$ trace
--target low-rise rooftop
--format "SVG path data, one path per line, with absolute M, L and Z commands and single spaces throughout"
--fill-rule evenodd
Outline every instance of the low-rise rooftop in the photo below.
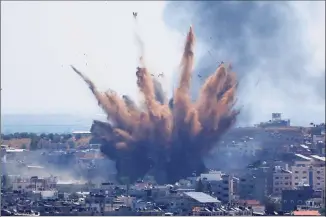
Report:
M 296 216 L 321 216 L 321 215 L 318 211 L 314 210 L 302 210 L 298 211 L 293 211 L 293 215 Z
M 312 158 L 318 160 L 326 162 L 324 161 L 326 161 L 326 157 L 322 156 L 315 155 L 311 155 Z
M 305 156 L 301 154 L 295 154 L 295 156 L 302 159 L 303 160 L 308 160 L 306 161 L 312 160 L 312 158 Z
M 200 203 L 220 203 L 220 201 L 213 197 L 209 195 L 202 192 L 185 192 L 184 194 Z

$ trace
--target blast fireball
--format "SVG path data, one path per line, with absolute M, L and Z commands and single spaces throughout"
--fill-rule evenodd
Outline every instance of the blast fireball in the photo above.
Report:
M 132 182 L 148 173 L 153 174 L 159 183 L 171 183 L 191 175 L 195 172 L 203 172 L 205 168 L 202 158 L 216 145 L 219 139 L 234 123 L 239 112 L 234 108 L 237 85 L 236 74 L 231 72 L 231 68 L 221 64 L 212 75 L 208 77 L 201 89 L 197 100 L 193 102 L 189 94 L 194 61 L 194 51 L 195 37 L 191 26 L 187 37 L 181 64 L 181 74 L 179 84 L 175 91 L 173 99 L 167 100 L 163 93 L 161 84 L 153 78 L 143 62 L 141 67 L 136 70 L 137 84 L 144 97 L 144 106 L 140 108 L 127 96 L 120 97 L 115 93 L 111 91 L 103 93 L 97 90 L 96 86 L 84 75 L 72 66 L 73 70 L 87 83 L 103 110 L 107 115 L 108 122 L 94 121 L 91 131 L 94 136 L 101 139 L 102 143 L 101 150 L 106 156 L 115 161 L 119 177 L 127 176 Z

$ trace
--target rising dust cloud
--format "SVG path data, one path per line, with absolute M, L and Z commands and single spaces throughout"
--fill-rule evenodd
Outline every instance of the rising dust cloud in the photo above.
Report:
M 93 82 L 72 65 L 73 70 L 85 81 L 97 100 L 99 105 L 107 115 L 108 122 L 94 121 L 91 131 L 93 136 L 101 140 L 102 145 L 101 150 L 107 157 L 116 162 L 118 177 L 128 177 L 132 182 L 148 174 L 153 175 L 158 183 L 171 183 L 187 176 L 205 171 L 206 169 L 202 159 L 217 143 L 220 137 L 234 124 L 239 111 L 234 108 L 237 85 L 236 74 L 231 71 L 231 66 L 221 64 L 212 75 L 207 78 L 200 90 L 198 99 L 193 103 L 190 94 L 190 85 L 193 74 L 195 35 L 191 26 L 186 38 L 180 69 L 180 81 L 172 99 L 168 100 L 163 92 L 160 82 L 150 73 L 142 56 L 136 72 L 137 80 L 137 85 L 144 98 L 143 106 L 139 106 L 129 97 L 125 95 L 121 97 L 113 91 L 99 92 Z

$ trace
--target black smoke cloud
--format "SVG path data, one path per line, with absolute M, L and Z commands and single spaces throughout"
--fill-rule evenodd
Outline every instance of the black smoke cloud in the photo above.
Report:
M 198 33 L 198 41 L 211 49 L 205 51 L 195 70 L 202 73 L 213 72 L 218 61 L 231 61 L 236 68 L 240 82 L 239 91 L 239 104 L 243 107 L 238 123 L 246 125 L 269 120 L 271 112 L 281 112 L 295 124 L 306 125 L 313 121 L 325 121 L 325 68 L 324 64 L 325 54 L 325 2 L 264 2 L 254 1 L 248 2 L 230 1 L 194 1 L 188 2 L 170 2 L 167 6 L 165 12 L 165 19 L 169 26 L 179 29 L 191 23 Z M 193 89 L 194 95 L 197 93 L 196 88 Z M 196 84 L 200 86 L 200 80 Z

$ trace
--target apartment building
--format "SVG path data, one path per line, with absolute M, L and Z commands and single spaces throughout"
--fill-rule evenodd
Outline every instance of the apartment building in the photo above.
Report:
M 211 187 L 211 190 L 220 201 L 224 203 L 229 203 L 233 200 L 234 196 L 233 182 L 233 178 L 231 175 L 223 174 L 222 172 L 218 171 L 211 171 L 211 172 L 199 175 L 204 184 L 205 183 L 209 183 Z
M 321 157 L 316 155 L 312 155 L 308 157 L 300 154 L 296 154 L 297 159 L 294 161 L 294 165 L 291 167 L 292 175 L 292 187 L 296 187 L 300 185 L 301 184 L 308 184 L 313 187 L 314 190 L 320 190 L 325 189 L 325 157 Z
M 325 161 L 325 157 L 321 157 L 316 155 L 311 155 L 312 160 L 313 158 L 312 165 L 312 175 L 311 173 L 312 179 L 312 185 L 314 190 L 324 190 L 325 188 L 325 166 L 326 168 Z
M 290 190 L 286 190 L 282 191 L 282 197 L 281 204 L 281 208 L 283 212 L 291 212 L 297 209 L 298 206 L 303 205 L 310 199 L 314 197 L 314 190 L 308 185 L 302 185 L 304 186 L 299 186 L 295 188 Z
M 55 189 L 57 184 L 57 178 L 52 176 L 50 177 L 44 178 L 40 178 L 36 176 L 32 176 L 34 177 L 28 178 L 16 177 L 12 182 L 12 189 L 15 191 L 27 192 L 36 191 L 41 191 Z
M 282 191 L 284 190 L 288 190 L 292 189 L 292 172 L 288 170 L 287 169 L 287 168 L 284 169 L 279 166 L 277 166 L 274 168 L 273 177 L 273 194 L 276 195 L 281 195 Z
M 260 168 L 255 168 L 251 170 L 250 170 L 238 178 L 240 178 L 238 189 L 240 199 L 249 200 L 254 200 L 263 201 L 265 197 L 268 193 L 268 180 L 271 179 L 272 181 L 272 176 L 270 168 L 266 167 L 258 167 Z

